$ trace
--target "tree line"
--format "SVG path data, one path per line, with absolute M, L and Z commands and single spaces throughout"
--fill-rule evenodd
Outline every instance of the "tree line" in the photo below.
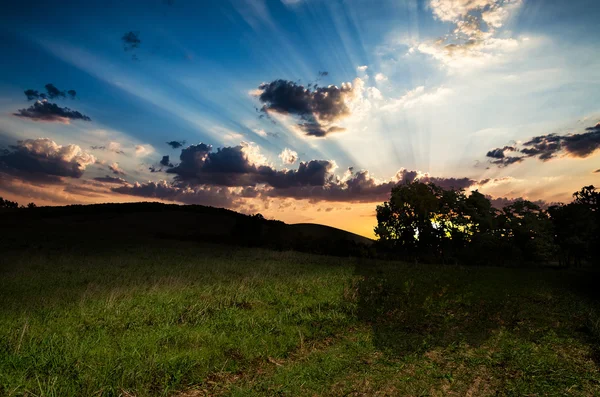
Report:
M 7 200 L 0 197 L 0 210 L 3 209 L 7 209 L 28 208 L 33 208 L 37 207 L 35 203 L 31 202 L 25 207 L 26 206 L 19 206 L 18 202 L 14 201 Z
M 338 256 L 372 257 L 384 259 L 399 259 L 418 262 L 487 265 L 517 265 L 557 263 L 562 267 L 577 266 L 593 263 L 600 257 L 600 192 L 593 186 L 586 186 L 574 193 L 572 202 L 543 208 L 527 200 L 518 200 L 500 209 L 494 208 L 489 199 L 478 191 L 467 193 L 461 190 L 445 189 L 430 183 L 414 182 L 397 186 L 392 189 L 389 201 L 377 206 L 377 225 L 374 231 L 379 240 L 373 245 L 367 245 L 333 235 L 328 237 L 307 235 L 294 230 L 282 222 L 264 219 L 260 214 L 250 216 L 223 209 L 192 205 L 183 206 L 152 203 L 112 204 L 58 207 L 44 207 L 22 212 L 17 209 L 37 207 L 33 202 L 24 207 L 15 202 L 0 198 L 0 211 L 15 212 L 15 216 L 31 218 L 79 214 L 85 216 L 111 211 L 117 213 L 160 211 L 181 211 L 212 214 L 223 219 L 230 217 L 233 227 L 224 235 L 208 235 L 202 231 L 180 230 L 175 220 L 171 228 L 158 227 L 155 235 L 166 238 L 200 240 L 281 250 L 292 250 Z
M 412 261 L 496 265 L 515 265 L 558 262 L 560 266 L 580 266 L 585 263 L 594 263 L 600 255 L 600 192 L 593 186 L 586 186 L 574 193 L 572 202 L 543 208 L 528 200 L 518 200 L 500 209 L 494 208 L 489 199 L 478 191 L 474 191 L 467 195 L 463 190 L 445 189 L 430 183 L 413 182 L 392 188 L 390 199 L 377 207 L 377 223 L 375 233 L 378 237 L 378 251 L 390 256 Z

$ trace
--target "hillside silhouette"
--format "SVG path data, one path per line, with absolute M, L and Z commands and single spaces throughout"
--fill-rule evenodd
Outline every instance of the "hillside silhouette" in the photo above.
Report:
M 151 244 L 155 240 L 174 240 L 207 242 L 285 250 L 293 250 L 332 255 L 364 255 L 373 241 L 367 238 L 336 228 L 314 224 L 302 224 L 290 225 L 280 221 L 265 219 L 261 214 L 247 215 L 226 209 L 197 205 L 181 205 L 151 202 L 80 205 L 54 207 L 4 208 L 1 214 L 0 232 L 1 246 L 5 249 L 31 249 L 39 248 L 74 249 L 92 247 L 100 251 L 121 245 Z

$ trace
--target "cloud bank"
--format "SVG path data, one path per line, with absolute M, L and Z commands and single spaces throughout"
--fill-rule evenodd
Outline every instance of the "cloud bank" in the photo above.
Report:
M 542 161 L 547 161 L 555 158 L 560 155 L 576 158 L 586 158 L 592 156 L 600 147 L 600 122 L 594 126 L 586 128 L 585 133 L 560 135 L 558 134 L 551 134 L 536 136 L 531 138 L 522 144 L 520 148 L 512 146 L 507 146 L 490 150 L 485 156 L 491 159 L 489 163 L 502 167 L 523 161 L 526 158 L 537 158 Z M 507 156 L 505 152 L 516 152 L 521 153 L 521 156 Z

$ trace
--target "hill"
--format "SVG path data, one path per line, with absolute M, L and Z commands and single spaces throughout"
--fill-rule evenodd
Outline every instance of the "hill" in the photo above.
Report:
M 329 226 L 319 224 L 307 223 L 290 224 L 290 228 L 302 235 L 309 236 L 313 238 L 332 238 L 340 240 L 344 240 L 353 241 L 360 244 L 371 245 L 374 241 L 366 237 L 362 236 L 340 229 Z
M 310 252 L 345 256 L 355 254 L 372 244 L 372 240 L 346 231 L 327 226 L 312 224 L 289 225 L 280 221 L 264 219 L 260 214 L 247 215 L 224 209 L 197 205 L 181 205 L 151 202 L 81 205 L 11 209 L 1 212 L 0 237 L 0 247 L 19 249 L 41 245 L 68 246 L 93 245 L 108 248 L 115 245 L 132 244 L 146 244 L 152 240 L 181 240 L 261 247 L 284 250 L 291 249 Z

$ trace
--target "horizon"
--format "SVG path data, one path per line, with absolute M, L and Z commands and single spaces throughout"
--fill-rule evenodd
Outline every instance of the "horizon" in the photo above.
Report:
M 469 191 L 477 190 L 499 202 L 520 198 L 547 203 L 567 202 L 581 186 L 600 184 L 600 111 L 597 104 L 600 98 L 600 33 L 597 28 L 600 6 L 593 1 L 553 2 L 538 0 L 470 0 L 382 1 L 375 8 L 370 1 L 276 0 L 238 0 L 195 3 L 182 0 L 159 0 L 122 5 L 111 1 L 10 4 L 3 9 L 0 45 L 6 60 L 0 68 L 0 196 L 23 204 L 54 205 L 155 201 L 220 207 L 292 223 L 319 223 L 374 238 L 375 206 L 388 199 L 393 185 L 418 180 Z

